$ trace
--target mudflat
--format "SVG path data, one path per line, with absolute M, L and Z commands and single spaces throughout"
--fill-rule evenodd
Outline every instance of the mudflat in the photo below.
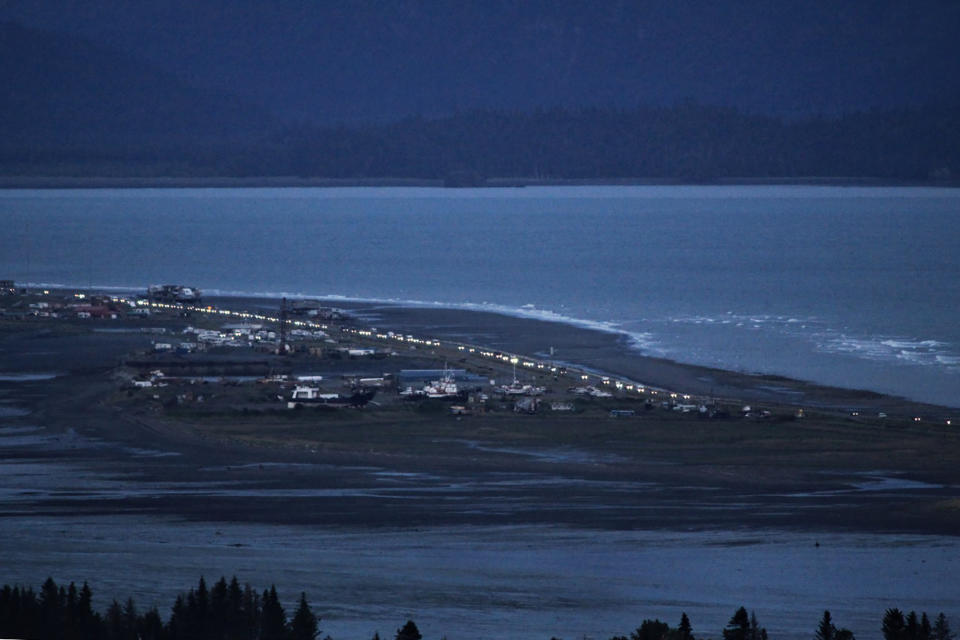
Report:
M 201 520 L 377 526 L 419 526 L 455 524 L 553 524 L 606 529 L 727 529 L 741 527 L 954 534 L 959 529 L 960 435 L 938 418 L 951 410 L 870 393 L 826 388 L 800 382 L 694 367 L 644 356 L 629 349 L 622 336 L 563 324 L 479 312 L 350 304 L 355 323 L 534 355 L 553 349 L 555 358 L 664 387 L 772 403 L 781 409 L 765 420 L 708 420 L 672 411 L 644 409 L 629 417 L 611 417 L 603 407 L 564 414 L 517 415 L 507 412 L 461 416 L 419 405 L 379 411 L 170 413 L 114 400 L 117 384 L 110 375 L 126 352 L 149 345 L 151 338 L 133 326 L 8 322 L 0 338 L 6 380 L 0 380 L 0 401 L 26 414 L 4 417 L 5 429 L 42 427 L 46 445 L 4 447 L 3 456 L 74 462 L 124 480 L 131 490 L 119 494 L 78 486 L 74 495 L 40 491 L 15 506 L 36 513 L 131 513 L 170 514 Z M 864 417 L 878 411 L 939 416 L 919 423 Z M 235 299 L 217 302 L 244 309 L 271 302 Z M 791 411 L 799 406 L 824 409 L 797 420 Z M 868 407 L 860 418 L 845 414 L 846 406 Z

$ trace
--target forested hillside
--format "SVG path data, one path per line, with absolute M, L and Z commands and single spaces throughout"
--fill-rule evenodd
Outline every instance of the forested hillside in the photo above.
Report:
M 294 176 L 354 179 L 397 177 L 441 179 L 464 174 L 472 184 L 491 178 L 547 180 L 642 178 L 699 181 L 727 178 L 849 177 L 894 180 L 944 180 L 960 175 L 960 108 L 935 107 L 854 113 L 832 118 L 783 119 L 688 103 L 671 107 L 624 109 L 538 110 L 526 112 L 477 111 L 436 119 L 410 118 L 387 124 L 328 127 L 305 126 L 255 130 L 235 130 L 207 136 L 145 136 L 137 143 L 107 135 L 86 137 L 66 145 L 7 136 L 0 145 L 0 170 L 4 175 L 101 176 Z

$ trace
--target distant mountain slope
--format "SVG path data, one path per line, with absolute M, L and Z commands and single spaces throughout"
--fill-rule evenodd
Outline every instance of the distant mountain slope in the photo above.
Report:
M 293 0 L 165 0 L 161 2 L 118 2 L 114 0 L 8 0 L 0 5 L 0 17 L 39 27 L 73 33 L 144 58 L 194 86 L 242 96 L 290 120 L 324 123 L 370 119 L 388 121 L 411 114 L 434 116 L 481 108 L 526 110 L 551 107 L 671 105 L 684 98 L 761 113 L 803 115 L 960 100 L 960 4 L 954 0 L 741 0 L 733 3 L 710 0 L 358 0 L 341 1 Z
M 130 55 L 74 37 L 27 28 L 8 22 L 0 26 L 0 109 L 0 132 L 5 147 L 27 144 L 63 147 L 90 144 L 137 144 L 211 138 L 220 140 L 234 136 L 246 136 L 272 122 L 266 114 L 237 100 L 204 93 Z

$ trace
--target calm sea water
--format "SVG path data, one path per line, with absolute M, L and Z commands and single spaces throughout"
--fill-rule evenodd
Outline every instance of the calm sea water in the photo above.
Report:
M 594 324 L 629 333 L 640 351 L 684 361 L 748 371 L 775 373 L 836 385 L 870 389 L 960 407 L 960 190 L 922 188 L 750 187 L 571 187 L 459 190 L 400 188 L 277 189 L 13 190 L 0 192 L 0 275 L 22 282 L 143 288 L 150 283 L 172 282 L 196 285 L 207 291 L 338 296 L 484 308 Z

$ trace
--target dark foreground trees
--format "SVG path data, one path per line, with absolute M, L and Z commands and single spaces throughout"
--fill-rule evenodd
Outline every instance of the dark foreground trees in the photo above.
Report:
M 0 637 L 19 637 L 37 640 L 315 640 L 320 636 L 319 619 L 312 611 L 305 593 L 301 593 L 292 618 L 288 620 L 274 585 L 260 593 L 247 584 L 243 588 L 235 576 L 228 582 L 223 577 L 210 588 L 202 577 L 196 587 L 177 596 L 166 622 L 156 608 L 140 612 L 131 597 L 122 603 L 115 599 L 102 615 L 92 609 L 92 589 L 85 583 L 79 588 L 73 583 L 66 587 L 59 586 L 49 577 L 36 593 L 32 588 L 6 585 L 0 591 Z M 947 619 L 941 612 L 932 623 L 926 612 L 905 614 L 892 607 L 885 612 L 882 622 L 883 640 L 955 640 Z M 609 640 L 696 640 L 689 617 L 683 612 L 676 628 L 657 619 L 646 619 L 628 636 L 615 636 Z M 722 631 L 723 640 L 767 640 L 767 630 L 759 625 L 756 615 L 740 606 Z M 835 626 L 830 612 L 825 610 L 812 640 L 855 640 L 852 631 Z M 424 640 L 415 622 L 409 619 L 396 633 L 394 640 Z M 379 633 L 372 640 L 380 640 Z
M 290 623 L 273 587 L 259 594 L 248 585 L 241 588 L 235 576 L 229 583 L 223 577 L 209 589 L 202 577 L 197 587 L 177 596 L 166 624 L 155 607 L 141 613 L 131 598 L 123 604 L 114 600 L 102 616 L 91 608 L 92 594 L 86 582 L 79 591 L 73 582 L 65 589 L 48 578 L 38 595 L 28 588 L 5 586 L 0 593 L 0 637 L 24 637 L 48 640 L 314 640 L 318 634 L 318 620 L 303 593 L 293 619 Z
M 932 625 L 926 612 L 922 612 L 919 618 L 915 611 L 911 611 L 906 615 L 897 608 L 889 608 L 884 614 L 881 628 L 885 640 L 952 640 L 953 636 L 946 617 L 942 612 L 938 616 Z
M 854 635 L 849 629 L 843 628 L 838 629 L 833 623 L 831 615 L 829 611 L 825 610 L 822 618 L 815 634 L 815 640 L 854 640 Z

